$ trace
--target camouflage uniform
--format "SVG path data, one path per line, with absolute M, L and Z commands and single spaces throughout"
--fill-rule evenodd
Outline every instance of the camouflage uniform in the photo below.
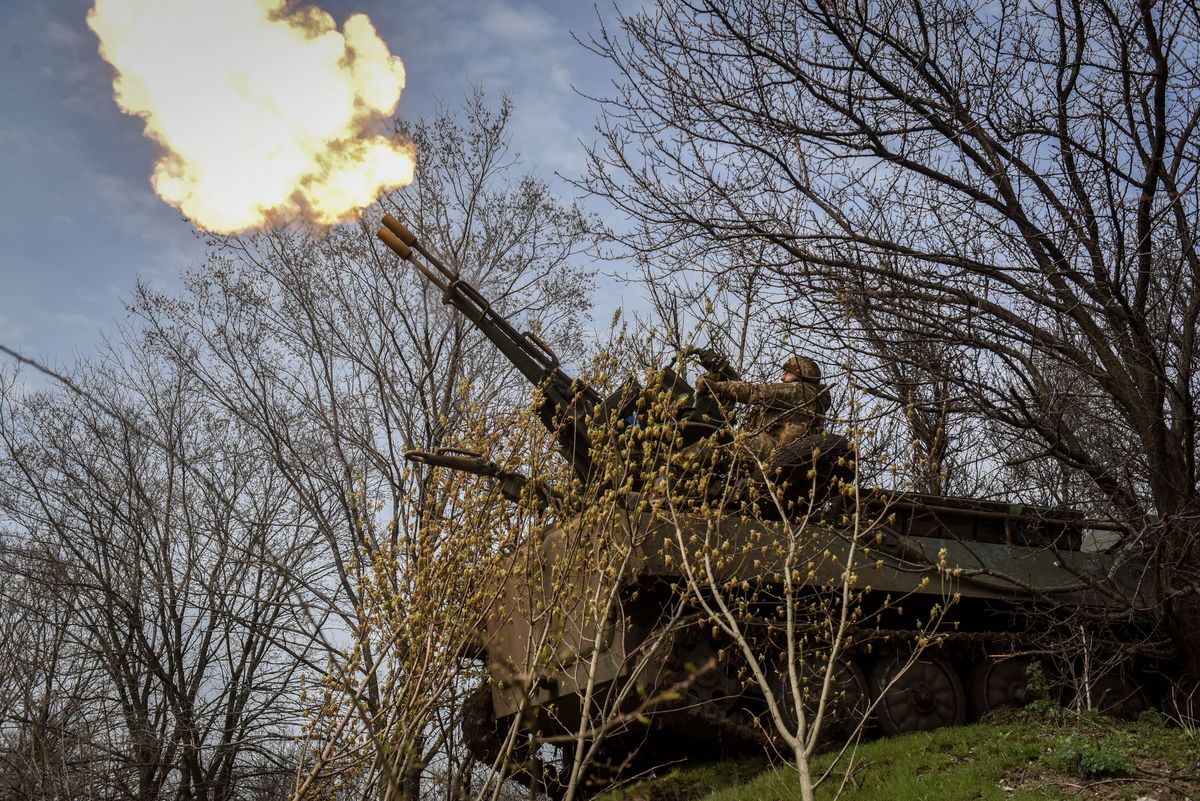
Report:
M 825 432 L 825 420 L 830 407 L 830 390 L 822 383 L 820 367 L 812 360 L 798 355 L 781 365 L 785 374 L 792 373 L 788 381 L 762 384 L 745 382 L 719 354 L 699 349 L 693 351 L 708 372 L 697 385 L 697 389 L 727 406 L 737 403 L 749 408 L 741 429 L 748 435 L 742 442 L 746 452 L 755 458 L 752 473 L 762 472 L 787 490 L 790 501 L 821 504 L 838 490 L 839 482 L 853 479 L 855 460 L 845 437 Z M 733 455 L 714 438 L 707 438 L 684 449 L 679 465 L 686 471 L 727 462 Z M 745 488 L 751 475 L 741 472 L 737 486 Z
M 745 443 L 750 452 L 768 466 L 780 467 L 811 456 L 811 446 L 806 449 L 807 453 L 789 453 L 824 431 L 824 416 L 829 409 L 830 401 L 828 389 L 817 379 L 806 377 L 798 381 L 758 384 L 738 380 L 706 381 L 704 386 L 720 400 L 745 404 L 753 409 L 743 428 L 751 433 Z

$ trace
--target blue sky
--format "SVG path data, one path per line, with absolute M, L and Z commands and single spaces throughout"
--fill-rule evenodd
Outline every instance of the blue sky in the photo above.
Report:
M 200 265 L 204 251 L 190 226 L 154 195 L 147 182 L 157 150 L 142 137 L 140 120 L 120 114 L 111 98 L 111 69 L 98 56 L 96 39 L 84 22 L 91 0 L 0 0 L 0 177 L 0 281 L 0 342 L 64 368 L 95 350 L 103 334 L 125 317 L 122 302 L 138 277 L 171 287 L 180 271 Z M 353 12 L 367 12 L 391 50 L 405 61 L 409 81 L 398 112 L 415 118 L 443 106 L 453 109 L 475 85 L 496 97 L 507 91 L 516 101 L 513 142 L 528 168 L 552 180 L 555 172 L 571 175 L 582 170 L 583 154 L 577 140 L 590 140 L 596 107 L 573 90 L 603 94 L 610 68 L 571 39 L 598 29 L 597 10 L 589 3 L 526 2 L 329 0 L 318 4 L 341 22 Z M 615 297 L 599 297 L 599 316 L 615 306 Z M 573 196 L 575 190 L 559 183 L 562 194 Z

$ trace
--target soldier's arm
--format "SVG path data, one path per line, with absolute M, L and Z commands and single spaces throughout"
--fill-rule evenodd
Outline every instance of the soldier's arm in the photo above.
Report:
M 803 381 L 764 385 L 760 386 L 759 402 L 774 409 L 787 409 L 804 408 L 818 416 L 823 416 L 828 410 L 830 402 L 829 393 L 827 387 Z
M 737 380 L 709 380 L 706 376 L 703 386 L 720 399 L 728 402 L 753 403 L 758 402 L 761 385 Z
M 778 410 L 806 407 L 821 416 L 827 411 L 829 403 L 828 392 L 823 388 L 818 388 L 803 382 L 760 384 L 741 381 L 710 381 L 706 379 L 703 385 L 721 400 L 757 405 Z

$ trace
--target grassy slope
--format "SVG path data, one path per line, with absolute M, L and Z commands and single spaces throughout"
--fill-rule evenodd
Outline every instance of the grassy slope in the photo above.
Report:
M 851 762 L 848 755 L 830 769 L 832 754 L 817 758 L 814 769 L 830 773 L 818 790 L 818 799 L 841 797 L 858 801 L 915 801 L 920 798 L 942 801 L 1031 801 L 1035 799 L 1136 799 L 1147 796 L 1160 801 L 1200 797 L 1200 740 L 1150 714 L 1137 723 L 1119 724 L 1100 718 L 1084 717 L 1042 706 L 996 721 L 861 744 Z M 768 770 L 749 761 L 676 770 L 667 776 L 604 796 L 606 801 L 789 801 L 800 798 L 794 772 L 788 766 Z

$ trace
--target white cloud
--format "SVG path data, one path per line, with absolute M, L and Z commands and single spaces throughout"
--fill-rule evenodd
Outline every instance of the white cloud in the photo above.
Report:
M 2 312 L 0 312 L 0 342 L 10 345 L 22 341 L 28 328 L 11 320 Z
M 409 85 L 405 92 L 417 104 L 400 106 L 405 117 L 430 112 L 436 105 L 427 102 L 430 97 L 452 111 L 474 86 L 482 87 L 494 101 L 504 92 L 515 100 L 515 114 L 511 128 L 513 148 L 523 156 L 526 167 L 552 178 L 549 173 L 575 174 L 583 168 L 583 155 L 577 141 L 591 136 L 594 107 L 574 90 L 580 71 L 595 60 L 572 39 L 571 28 L 587 29 L 595 24 L 591 15 L 546 2 L 540 5 L 514 0 L 488 3 L 477 0 L 446 0 L 435 7 L 422 5 L 406 11 L 403 28 L 393 30 L 390 43 L 409 66 Z M 387 12 L 374 12 L 386 32 L 390 22 Z
M 26 132 L 18 128 L 6 127 L 0 129 L 0 148 L 9 159 L 14 155 L 27 155 L 34 151 L 34 142 Z
M 157 198 L 147 181 L 107 174 L 93 173 L 88 176 L 98 198 L 108 207 L 116 223 L 142 240 L 156 246 L 161 250 L 162 262 L 177 269 L 194 260 L 202 249 L 194 235 L 192 227 L 183 220 L 176 211 Z M 156 268 L 142 265 L 139 271 L 144 274 L 154 272 Z
M 61 91 L 57 98 L 67 110 L 95 119 L 112 116 L 112 70 L 99 59 L 97 40 L 83 28 L 83 18 L 90 0 L 70 0 L 70 2 L 38 2 L 31 9 L 34 16 L 29 26 L 28 35 L 34 39 L 33 46 L 40 50 L 44 60 L 38 71 L 41 75 L 56 82 Z
M 555 94 L 519 93 L 517 97 L 516 109 L 512 126 L 514 148 L 519 151 L 527 162 L 533 162 L 543 169 L 569 175 L 580 171 L 584 164 L 584 155 L 577 141 L 583 132 L 577 122 L 573 122 L 564 111 L 565 107 L 561 97 Z
M 94 330 L 98 330 L 104 328 L 104 323 L 99 319 L 80 312 L 60 312 L 49 315 L 50 319 L 57 324 L 66 326 L 70 326 Z
M 552 83 L 561 91 L 573 91 L 572 75 L 569 69 L 565 66 L 559 63 L 554 63 L 550 69 L 549 78 Z
M 71 49 L 77 50 L 85 46 L 89 38 L 77 27 L 73 27 L 57 19 L 50 18 L 46 22 L 46 38 L 52 44 L 61 46 Z
M 555 31 L 554 20 L 542 10 L 528 6 L 517 7 L 501 3 L 491 4 L 481 22 L 482 28 L 492 38 L 504 39 L 510 42 L 527 44 L 548 39 Z

